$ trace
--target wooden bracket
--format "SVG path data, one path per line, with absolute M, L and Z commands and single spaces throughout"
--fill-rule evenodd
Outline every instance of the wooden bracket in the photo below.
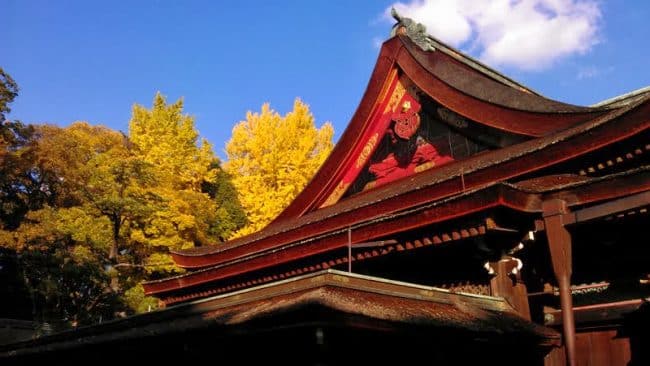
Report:
M 527 293 L 527 289 L 521 278 L 521 260 L 510 256 L 504 256 L 496 262 L 490 262 L 490 267 L 495 271 L 490 283 L 491 296 L 503 297 L 524 319 L 531 320 Z

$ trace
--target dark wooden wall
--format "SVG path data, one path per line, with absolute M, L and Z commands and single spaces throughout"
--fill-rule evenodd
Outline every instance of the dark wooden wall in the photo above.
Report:
M 576 335 L 576 360 L 578 366 L 624 366 L 633 365 L 630 362 L 632 358 L 630 346 L 630 339 L 626 337 L 619 337 L 617 330 L 597 330 L 593 331 L 578 332 Z M 566 366 L 564 351 L 564 347 L 560 347 L 550 352 L 545 359 L 545 366 Z

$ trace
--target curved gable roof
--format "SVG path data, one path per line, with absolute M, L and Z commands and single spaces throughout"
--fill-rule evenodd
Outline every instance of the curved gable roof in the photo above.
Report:
M 434 201 L 446 199 L 470 190 L 479 190 L 494 184 L 589 152 L 611 143 L 646 131 L 650 126 L 650 90 L 644 90 L 590 107 L 573 106 L 546 98 L 432 38 L 427 37 L 434 50 L 423 50 L 409 36 L 397 35 L 384 43 L 366 90 L 352 119 L 329 157 L 311 181 L 289 206 L 274 221 L 261 231 L 217 246 L 196 248 L 172 253 L 177 264 L 187 268 L 205 268 L 179 277 L 145 284 L 148 292 L 165 292 L 213 280 L 215 271 L 229 272 L 227 266 L 272 257 L 273 262 L 282 249 L 295 250 L 303 242 L 344 230 L 349 225 Z M 390 184 L 356 194 L 339 202 L 342 179 L 369 158 L 368 143 L 385 122 L 386 113 L 399 102 L 404 93 L 399 84 L 403 80 L 412 85 L 441 106 L 494 132 L 519 136 L 519 143 L 494 151 L 486 152 L 405 178 Z
M 599 107 L 579 107 L 547 99 L 512 81 L 472 59 L 435 40 L 433 44 L 437 47 L 435 51 L 423 51 L 408 36 L 398 35 L 385 42 L 382 48 L 365 93 L 349 124 L 329 157 L 311 181 L 298 196 L 278 217 L 275 222 L 296 218 L 320 207 L 335 190 L 346 172 L 355 161 L 369 139 L 373 124 L 377 122 L 378 109 L 390 98 L 390 88 L 396 73 L 408 79 L 437 103 L 457 114 L 503 134 L 518 135 L 524 140 L 548 135 L 597 118 L 613 108 L 607 105 Z

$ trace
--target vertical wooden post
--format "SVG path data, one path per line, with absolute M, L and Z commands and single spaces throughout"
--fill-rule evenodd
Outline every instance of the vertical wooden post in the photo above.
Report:
M 489 263 L 495 272 L 495 276 L 490 280 L 490 289 L 492 295 L 502 297 L 525 319 L 530 320 L 530 311 L 526 287 L 522 280 L 519 271 L 513 274 L 513 269 L 517 268 L 518 263 L 516 259 L 512 257 L 505 256 L 498 261 Z
M 352 252 L 351 233 L 351 227 L 348 227 L 348 272 L 351 273 L 352 271 Z
M 564 225 L 564 215 L 570 212 L 565 201 L 558 199 L 552 199 L 542 202 L 542 210 L 553 269 L 557 281 L 559 286 L 561 306 L 563 321 L 564 338 L 568 365 L 572 366 L 576 365 L 575 342 L 575 327 L 572 300 L 570 287 L 572 271 L 572 259 L 571 252 L 572 246 L 570 234 Z

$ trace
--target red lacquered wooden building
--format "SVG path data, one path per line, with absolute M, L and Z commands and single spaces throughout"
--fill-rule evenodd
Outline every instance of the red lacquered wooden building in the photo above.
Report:
M 563 346 L 549 353 L 547 364 L 563 364 L 565 358 L 583 364 L 625 364 L 643 351 L 633 349 L 641 334 L 625 323 L 625 314 L 637 313 L 650 294 L 647 275 L 650 271 L 650 237 L 647 232 L 650 197 L 650 133 L 650 90 L 643 90 L 589 107 L 569 105 L 548 99 L 426 35 L 412 20 L 400 18 L 394 37 L 384 43 L 366 91 L 357 110 L 329 159 L 295 201 L 270 225 L 256 234 L 213 247 L 204 247 L 173 253 L 176 264 L 191 270 L 187 274 L 145 284 L 147 292 L 173 304 L 269 283 L 331 268 L 361 274 L 504 298 L 523 318 L 558 329 L 563 335 Z
M 168 309 L 119 322 L 111 330 L 95 329 L 79 337 L 97 345 L 136 338 L 141 349 L 160 348 L 162 358 L 204 359 L 213 346 L 223 353 L 260 350 L 283 353 L 283 362 L 344 364 L 349 354 L 376 361 L 425 357 L 432 361 L 460 364 L 474 358 L 500 364 L 591 365 L 638 365 L 648 362 L 648 302 L 650 294 L 650 238 L 648 234 L 650 195 L 650 89 L 641 90 L 585 108 L 550 100 L 427 35 L 422 26 L 398 15 L 393 37 L 384 43 L 360 105 L 328 160 L 294 202 L 264 230 L 231 242 L 172 253 L 177 264 L 189 270 L 186 274 L 144 283 L 146 292 L 163 300 Z M 290 345 L 300 344 L 312 357 L 291 351 Z M 170 346 L 184 338 L 182 350 Z M 48 347 L 46 342 L 29 347 Z

